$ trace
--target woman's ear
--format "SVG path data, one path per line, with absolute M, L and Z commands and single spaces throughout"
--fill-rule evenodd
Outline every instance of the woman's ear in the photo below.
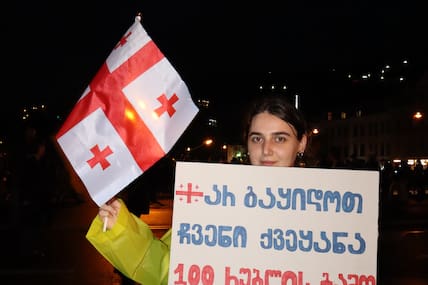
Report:
M 307 135 L 305 133 L 302 137 L 302 138 L 299 143 L 299 146 L 298 151 L 302 153 L 304 153 L 307 145 L 308 139 Z

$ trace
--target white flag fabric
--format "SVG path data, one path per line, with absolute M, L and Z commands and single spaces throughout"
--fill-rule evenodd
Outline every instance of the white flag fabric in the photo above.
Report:
M 179 75 L 148 35 L 140 23 L 141 18 L 137 16 L 134 23 L 120 40 L 74 107 L 57 134 L 56 138 L 62 150 L 96 204 L 100 206 L 113 197 L 166 154 L 173 146 L 199 111 L 193 102 L 187 87 Z

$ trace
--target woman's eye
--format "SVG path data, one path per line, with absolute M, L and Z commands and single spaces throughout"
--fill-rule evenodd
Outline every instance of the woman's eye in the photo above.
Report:
M 278 143 L 282 143 L 286 141 L 287 140 L 286 137 L 282 136 L 277 136 L 279 137 L 275 137 L 275 141 Z
M 262 142 L 263 138 L 262 140 L 262 137 L 258 136 L 252 136 L 251 139 L 251 141 L 255 143 L 259 143 Z

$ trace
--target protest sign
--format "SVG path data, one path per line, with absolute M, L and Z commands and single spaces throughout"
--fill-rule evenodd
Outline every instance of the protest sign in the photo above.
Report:
M 175 188 L 169 284 L 232 284 L 308 285 L 359 284 L 376 284 L 378 229 L 378 205 L 379 175 L 377 171 L 281 167 L 185 162 L 176 162 Z

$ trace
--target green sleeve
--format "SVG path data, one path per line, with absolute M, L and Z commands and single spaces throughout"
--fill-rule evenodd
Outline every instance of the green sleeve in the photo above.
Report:
M 103 223 L 98 216 L 94 218 L 86 235 L 86 237 L 89 241 L 114 267 L 133 280 L 144 285 L 166 285 L 168 282 L 170 252 L 171 230 L 168 231 L 161 239 L 157 239 L 153 234 L 149 226 L 140 219 L 128 211 L 122 200 L 122 205 L 117 222 L 112 229 L 103 232 Z

